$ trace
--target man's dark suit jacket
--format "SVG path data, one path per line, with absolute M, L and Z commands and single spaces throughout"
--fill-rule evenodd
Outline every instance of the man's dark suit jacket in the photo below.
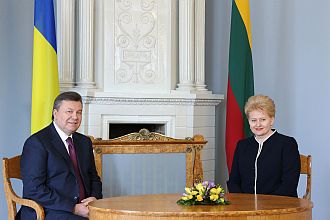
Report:
M 76 179 L 72 162 L 64 144 L 52 123 L 50 125 L 28 138 L 24 145 L 21 160 L 21 174 L 23 182 L 23 197 L 31 199 L 43 206 L 45 210 L 46 219 L 58 219 L 59 214 L 64 214 L 63 219 L 66 214 L 71 214 L 75 206 L 79 200 L 79 187 Z M 96 170 L 91 140 L 87 137 L 79 133 L 75 132 L 72 137 L 76 150 L 77 158 L 80 171 L 85 188 L 86 198 L 92 196 L 98 199 L 102 198 L 102 184 Z M 23 206 L 20 211 L 20 219 L 36 219 L 35 213 L 32 209 Z

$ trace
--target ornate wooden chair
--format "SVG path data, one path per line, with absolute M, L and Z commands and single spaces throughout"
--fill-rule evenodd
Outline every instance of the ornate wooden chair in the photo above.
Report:
M 305 199 L 311 200 L 311 176 L 312 172 L 311 167 L 312 158 L 311 155 L 306 156 L 304 155 L 300 155 L 301 167 L 300 175 L 301 174 L 306 174 L 307 176 L 306 191 L 303 197 Z
M 9 159 L 7 158 L 3 158 L 2 163 L 3 167 L 2 168 L 3 173 L 4 189 L 7 203 L 8 207 L 8 220 L 14 220 L 17 212 L 16 205 L 16 203 L 33 208 L 36 212 L 38 220 L 43 220 L 45 217 L 43 207 L 34 201 L 28 199 L 24 199 L 18 196 L 14 191 L 12 187 L 11 180 L 11 178 L 21 179 L 20 168 L 20 155 Z
M 186 186 L 192 186 L 194 182 L 203 181 L 203 171 L 201 159 L 201 151 L 204 145 L 207 143 L 201 135 L 196 135 L 192 138 L 180 139 L 176 139 L 154 132 L 150 132 L 146 129 L 142 129 L 137 133 L 133 133 L 117 138 L 108 140 L 104 140 L 91 138 L 93 145 L 95 161 L 98 174 L 102 177 L 102 156 L 105 154 L 149 154 L 172 153 L 184 153 L 186 161 Z

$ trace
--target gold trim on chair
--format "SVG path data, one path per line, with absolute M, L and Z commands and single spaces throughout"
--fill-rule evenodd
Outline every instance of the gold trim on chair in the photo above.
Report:
M 306 185 L 306 189 L 305 193 L 303 197 L 305 199 L 311 200 L 311 185 L 312 165 L 312 156 L 310 155 L 306 156 L 304 155 L 300 155 L 301 167 L 300 174 L 306 174 L 307 176 Z
M 201 151 L 207 142 L 202 135 L 195 135 L 193 138 L 179 139 L 172 138 L 155 132 L 150 132 L 146 129 L 142 129 L 137 133 L 132 133 L 113 139 L 107 140 L 103 140 L 92 138 L 96 167 L 98 174 L 102 177 L 102 158 L 103 154 L 144 154 L 175 153 L 184 153 L 186 160 L 186 186 L 192 186 L 194 182 L 203 180 L 203 171 L 201 159 Z

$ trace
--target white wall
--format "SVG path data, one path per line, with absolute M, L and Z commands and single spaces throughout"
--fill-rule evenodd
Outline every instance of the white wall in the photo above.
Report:
M 277 106 L 276 125 L 277 131 L 296 137 L 301 153 L 313 155 L 312 199 L 314 203 L 313 219 L 327 219 L 330 214 L 327 204 L 329 193 L 330 178 L 328 177 L 329 163 L 326 155 L 330 152 L 326 138 L 330 119 L 328 112 L 330 108 L 329 99 L 330 87 L 326 84 L 330 83 L 330 13 L 330 0 L 251 0 L 251 15 L 253 46 L 253 55 L 255 82 L 255 92 L 270 95 L 275 101 Z M 30 118 L 31 83 L 33 28 L 33 0 L 0 0 L 0 148 L 0 156 L 10 157 L 21 152 L 22 146 L 29 133 Z M 228 62 L 231 0 L 206 0 L 206 80 L 208 87 L 216 93 L 226 94 Z M 223 102 L 217 109 L 217 180 L 224 185 L 227 175 L 224 148 L 225 105 Z M 0 212 L 3 217 L 7 212 L 6 204 L 4 198 L 2 181 L 0 181 Z
M 274 98 L 277 106 L 276 127 L 279 131 L 295 137 L 299 145 L 300 153 L 313 155 L 312 194 L 312 199 L 314 203 L 313 215 L 314 219 L 329 219 L 330 211 L 327 207 L 328 199 L 330 192 L 329 188 L 330 182 L 329 172 L 330 164 L 326 155 L 330 153 L 329 144 L 327 137 L 329 130 L 330 119 L 329 114 L 330 104 L 329 100 L 330 90 L 330 16 L 329 12 L 330 6 L 330 1 L 326 0 L 311 1 L 305 0 L 273 1 L 251 1 L 251 14 L 253 41 L 253 51 L 255 82 L 255 92 L 267 94 Z
M 33 31 L 33 0 L 0 0 L 0 158 L 5 157 L 11 157 L 21 153 L 23 144 L 30 131 L 31 85 L 32 55 Z M 1 180 L 0 183 L 0 219 L 6 219 L 7 211 L 7 206 L 4 195 L 2 175 L 2 171 L 0 171 Z M 21 193 L 21 185 L 14 181 L 14 187 Z
M 277 110 L 275 127 L 279 132 L 296 137 L 300 152 L 304 154 L 311 154 L 313 158 L 312 193 L 312 199 L 314 203 L 313 214 L 313 219 L 329 219 L 330 211 L 327 207 L 329 192 L 330 179 L 328 172 L 330 165 L 327 155 L 330 151 L 328 147 L 327 134 L 330 121 L 329 113 L 330 77 L 330 13 L 330 1 L 326 0 L 311 1 L 307 0 L 250 0 L 253 47 L 253 55 L 255 86 L 255 93 L 267 94 L 275 100 Z M 206 20 L 207 24 L 206 59 L 207 85 L 214 91 L 220 93 L 226 93 L 228 62 L 228 52 L 229 42 L 231 1 L 207 0 L 207 15 Z M 224 147 L 225 104 L 218 109 L 218 131 L 217 180 L 223 184 L 227 178 Z M 303 189 L 301 183 L 298 190 L 301 196 Z

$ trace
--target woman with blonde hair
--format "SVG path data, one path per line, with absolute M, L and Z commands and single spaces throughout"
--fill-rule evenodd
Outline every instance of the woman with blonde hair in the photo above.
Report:
M 268 194 L 297 197 L 297 188 L 300 172 L 300 159 L 297 142 L 293 137 L 286 136 L 277 132 L 273 127 L 275 116 L 275 105 L 273 100 L 267 96 L 261 95 L 250 96 L 244 108 L 249 124 L 250 128 L 254 136 L 241 140 L 237 143 L 230 175 L 227 183 L 229 192 L 234 193 Z

